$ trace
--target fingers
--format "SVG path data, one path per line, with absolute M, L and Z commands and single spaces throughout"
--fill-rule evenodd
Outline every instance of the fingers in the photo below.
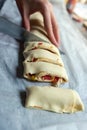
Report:
M 30 26 L 29 13 L 29 6 L 27 1 L 25 0 L 26 1 L 23 0 L 23 22 L 24 26 L 28 32 L 29 30 L 30 32 Z
M 55 17 L 53 13 L 52 6 L 49 2 L 48 0 L 34 0 L 30 1 L 26 0 L 16 0 L 17 4 L 19 8 L 19 10 L 21 14 L 24 27 L 29 31 L 30 31 L 30 24 L 29 15 L 37 11 L 40 11 L 42 13 L 44 20 L 44 24 L 49 38 L 52 43 L 58 47 L 59 43 L 58 45 L 59 41 L 59 35 L 57 23 Z
M 29 18 L 29 7 L 26 1 L 27 0 L 23 1 L 25 0 L 16 0 L 16 2 L 22 17 L 23 26 L 25 27 L 27 31 L 30 31 L 30 27 Z
M 51 19 L 53 32 L 57 42 L 58 42 L 59 45 L 60 43 L 60 39 L 58 26 L 56 19 L 52 11 L 51 13 Z
M 55 38 L 52 27 L 51 19 L 51 15 L 48 9 L 45 9 L 43 13 L 44 17 L 44 22 L 47 33 L 49 38 L 54 45 L 58 46 L 58 44 Z
M 59 39 L 58 28 L 56 20 L 53 13 L 52 7 L 49 2 L 48 4 L 46 3 L 43 8 L 42 13 L 44 20 L 45 28 L 47 32 L 49 38 L 52 43 L 58 47 L 59 43 L 58 45 L 59 42 Z
M 22 1 L 18 0 L 16 0 L 17 5 L 19 10 L 21 14 L 22 17 L 22 11 L 23 9 L 21 5 L 22 5 Z
M 30 31 L 30 25 L 29 14 L 26 13 L 26 10 L 24 10 L 23 17 L 23 24 L 27 31 Z

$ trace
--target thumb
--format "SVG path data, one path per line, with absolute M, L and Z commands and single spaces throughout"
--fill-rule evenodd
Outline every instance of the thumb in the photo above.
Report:
M 23 24 L 27 31 L 30 31 L 30 23 L 29 16 L 24 10 L 23 19 Z

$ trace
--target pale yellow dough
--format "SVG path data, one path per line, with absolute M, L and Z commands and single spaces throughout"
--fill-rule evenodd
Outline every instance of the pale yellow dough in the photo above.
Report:
M 24 73 L 25 71 L 24 76 L 26 78 L 28 77 L 25 75 L 30 73 L 31 74 L 37 74 L 37 79 L 36 80 L 40 81 L 44 81 L 40 78 L 43 76 L 48 75 L 61 77 L 59 78 L 62 79 L 62 82 L 67 82 L 68 80 L 68 76 L 67 78 L 66 72 L 64 68 L 64 67 L 56 65 L 57 64 L 54 64 L 46 62 L 25 62 L 23 63 L 24 67 Z
M 49 51 L 42 49 L 34 49 L 36 50 L 32 50 L 30 51 L 24 52 L 24 56 L 26 60 L 26 61 L 31 62 L 33 62 L 33 59 L 37 59 L 37 61 L 42 61 L 51 63 L 56 64 L 61 66 L 65 66 L 64 65 L 60 57 L 61 56 L 59 56 L 56 54 L 52 53 Z
M 77 92 L 73 90 L 69 89 L 61 88 L 57 88 L 49 86 L 44 87 L 34 86 L 32 87 L 28 87 L 26 90 L 26 100 L 25 107 L 30 108 L 39 108 L 45 110 L 51 111 L 59 113 L 73 113 L 75 112 L 84 110 L 84 106 Z
M 29 42 L 25 43 L 25 48 L 24 53 L 26 53 L 28 51 L 34 49 L 32 48 L 37 48 L 47 50 L 60 56 L 58 49 L 53 45 L 51 44 L 40 41 L 41 42 L 34 41 L 36 42 Z M 39 45 L 39 43 L 42 43 L 42 45 Z M 39 37 L 40 37 L 40 36 L 39 35 Z

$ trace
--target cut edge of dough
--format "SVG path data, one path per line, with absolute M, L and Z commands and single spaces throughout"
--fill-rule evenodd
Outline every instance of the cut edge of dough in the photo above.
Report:
M 74 96 L 74 101 L 73 110 L 72 111 L 74 112 L 79 111 L 83 111 L 84 109 L 84 105 L 78 93 L 74 90 L 72 92 Z
M 52 52 L 52 53 L 56 54 L 60 56 L 58 48 L 56 47 L 52 44 L 40 41 L 36 42 L 26 42 L 25 44 L 25 48 L 24 52 L 32 50 L 34 48 L 39 48 L 37 49 L 41 48 L 39 49 L 45 49 Z
M 81 100 L 79 95 L 75 90 L 69 89 L 67 89 L 72 91 L 73 99 L 75 99 L 73 103 L 73 104 L 72 108 L 69 108 L 69 110 L 65 109 L 61 110 L 61 109 L 56 110 L 46 109 L 42 107 L 37 105 L 36 107 L 36 105 L 34 106 L 29 104 L 28 99 L 29 101 L 29 93 L 30 91 L 30 95 L 32 90 L 29 91 L 30 88 L 34 87 L 35 89 L 35 86 L 30 86 L 32 87 L 26 87 L 26 96 L 25 107 L 28 108 L 34 108 L 44 110 L 58 113 L 62 114 L 63 113 L 68 113 L 66 114 L 74 113 L 79 111 L 83 111 L 84 110 L 84 106 Z M 46 87 L 54 87 L 52 86 L 43 86 Z M 36 87 L 40 87 L 41 88 L 40 86 L 36 86 Z M 61 88 L 60 87 L 60 89 L 61 89 Z M 63 89 L 63 88 L 62 87 L 62 89 Z M 64 87 L 64 89 L 65 89 L 65 88 Z

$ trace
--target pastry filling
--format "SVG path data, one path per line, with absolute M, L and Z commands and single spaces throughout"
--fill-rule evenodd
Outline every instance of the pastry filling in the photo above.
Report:
M 42 78 L 41 79 L 45 81 L 50 81 L 54 83 L 58 82 L 59 78 L 60 77 L 55 76 L 45 75 L 40 77 Z M 25 74 L 32 80 L 36 80 L 38 76 L 35 74 Z
M 35 62 L 39 59 L 36 58 L 33 58 L 31 61 L 27 60 L 27 62 Z
M 38 43 L 38 45 L 42 45 L 44 43 L 39 42 L 41 43 Z
M 34 50 L 38 48 L 36 47 L 35 47 L 30 50 Z
M 40 46 L 44 43 L 39 42 L 41 43 L 38 43 L 38 46 L 31 48 L 33 49 L 28 50 L 28 51 L 33 50 L 35 50 L 39 48 L 39 46 Z M 41 48 L 43 49 L 55 54 L 57 54 L 55 52 L 50 50 L 51 49 L 46 48 Z M 51 48 L 52 50 L 52 47 L 50 47 Z

